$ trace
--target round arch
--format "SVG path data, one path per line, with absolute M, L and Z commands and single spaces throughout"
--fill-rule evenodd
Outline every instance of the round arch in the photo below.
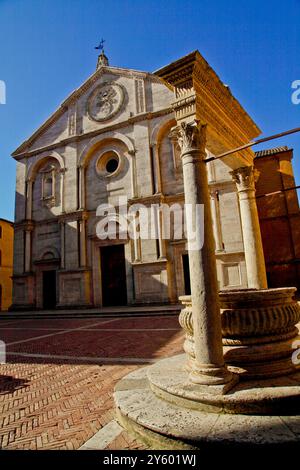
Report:
M 39 169 L 45 162 L 51 158 L 53 158 L 57 160 L 59 164 L 61 169 L 65 169 L 65 165 L 64 160 L 62 156 L 56 152 L 53 151 L 53 152 L 41 154 L 37 160 L 33 163 L 30 166 L 27 172 L 27 176 L 26 180 L 28 181 L 30 180 L 34 180 Z
M 158 147 L 162 139 L 166 132 L 176 125 L 176 121 L 174 118 L 170 118 L 170 116 L 167 116 L 154 126 L 154 127 L 151 134 L 150 141 L 150 145 L 152 146 L 157 145 Z
M 113 132 L 112 134 L 106 137 L 99 138 L 98 136 L 94 138 L 85 146 L 80 155 L 78 163 L 78 167 L 85 167 L 87 164 L 90 157 L 96 148 L 101 145 L 113 141 L 118 142 L 122 142 L 126 147 L 129 154 L 134 154 L 135 150 L 134 146 L 131 140 L 126 136 L 122 134 L 117 132 Z
M 59 250 L 55 247 L 51 246 L 47 246 L 40 250 L 39 254 L 37 259 L 40 261 L 43 260 L 47 261 L 53 259 L 60 259 L 60 254 Z M 48 255 L 52 255 L 51 257 Z

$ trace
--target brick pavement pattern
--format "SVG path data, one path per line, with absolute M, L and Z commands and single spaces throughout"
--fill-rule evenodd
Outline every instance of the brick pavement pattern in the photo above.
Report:
M 182 352 L 183 335 L 176 316 L 148 317 L 108 319 L 21 320 L 0 321 L 0 339 L 7 344 L 7 363 L 0 365 L 0 448 L 25 450 L 48 449 L 62 450 L 79 448 L 98 431 L 115 418 L 112 394 L 115 383 L 128 373 L 152 360 Z M 124 431 L 107 445 L 106 449 L 143 449 L 140 444 Z M 120 364 L 119 358 L 126 362 Z

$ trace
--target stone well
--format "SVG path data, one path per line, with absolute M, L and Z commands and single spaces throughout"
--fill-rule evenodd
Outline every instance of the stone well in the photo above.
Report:
M 263 289 L 250 289 L 223 291 L 219 294 L 220 305 L 224 356 L 226 363 L 231 370 L 239 374 L 240 378 L 246 379 L 273 377 L 295 372 L 295 366 L 292 361 L 293 344 L 299 333 L 296 326 L 300 319 L 300 307 L 294 297 L 296 289 L 291 287 L 289 288 Z M 195 358 L 194 351 L 192 310 L 191 296 L 184 296 L 180 298 L 184 307 L 180 314 L 179 321 L 186 334 L 184 349 L 188 357 L 186 367 L 190 369 Z

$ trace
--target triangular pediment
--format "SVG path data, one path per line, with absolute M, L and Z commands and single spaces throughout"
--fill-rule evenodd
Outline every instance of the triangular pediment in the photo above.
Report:
M 172 94 L 155 75 L 146 72 L 107 66 L 102 66 L 87 79 L 78 89 L 74 90 L 49 118 L 34 132 L 32 136 L 20 145 L 12 154 L 16 159 L 30 153 L 49 146 L 64 145 L 65 140 L 81 135 L 92 133 L 102 129 L 125 121 L 137 115 L 153 111 L 154 109 L 169 107 L 172 99 Z M 165 99 L 155 90 L 148 90 L 152 87 L 164 89 L 166 94 Z M 154 97 L 153 102 L 149 103 L 146 96 Z

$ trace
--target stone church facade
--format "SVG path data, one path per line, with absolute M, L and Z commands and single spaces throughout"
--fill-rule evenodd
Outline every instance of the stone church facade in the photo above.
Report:
M 113 305 L 156 303 L 177 303 L 179 296 L 189 292 L 189 282 L 186 239 L 166 240 L 162 237 L 163 216 L 157 215 L 158 239 L 140 240 L 125 239 L 102 240 L 97 237 L 96 229 L 99 218 L 96 213 L 99 203 L 117 205 L 120 196 L 126 196 L 130 205 L 139 203 L 149 207 L 153 204 L 184 204 L 182 169 L 179 152 L 172 130 L 176 123 L 172 107 L 173 93 L 155 74 L 109 66 L 103 53 L 99 58 L 96 72 L 79 88 L 73 92 L 38 130 L 13 153 L 17 166 L 14 253 L 13 309 L 94 307 Z M 248 286 L 239 200 L 236 183 L 230 173 L 231 168 L 222 160 L 215 160 L 207 164 L 216 253 L 219 289 L 243 288 Z M 260 131 L 243 109 L 243 115 L 255 136 Z

